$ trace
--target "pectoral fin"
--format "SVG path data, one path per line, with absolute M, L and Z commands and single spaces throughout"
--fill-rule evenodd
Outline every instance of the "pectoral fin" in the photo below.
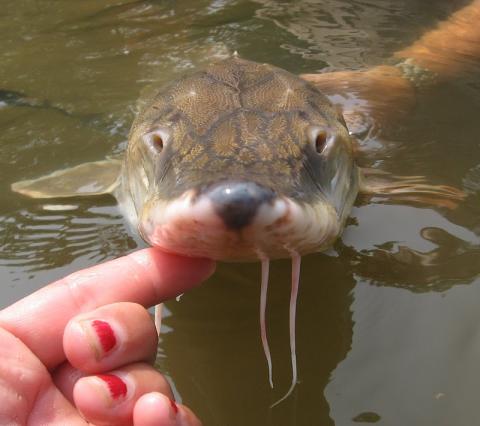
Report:
M 43 199 L 101 195 L 106 194 L 112 194 L 118 184 L 122 165 L 122 161 L 117 159 L 108 159 L 106 160 L 86 163 L 70 168 L 57 171 L 45 176 L 35 179 L 16 182 L 11 185 L 12 190 L 32 198 Z
M 375 169 L 363 168 L 360 171 L 360 192 L 364 194 L 379 197 L 391 203 L 407 203 L 428 205 L 455 209 L 461 201 L 465 199 L 466 195 L 463 191 L 453 187 L 445 185 L 433 185 L 427 184 L 423 176 L 398 176 Z

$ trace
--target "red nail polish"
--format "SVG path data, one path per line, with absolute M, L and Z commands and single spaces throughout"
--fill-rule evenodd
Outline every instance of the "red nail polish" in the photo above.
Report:
M 174 400 L 170 399 L 168 400 L 170 400 L 170 404 L 176 416 L 178 413 L 178 407 Z
M 109 374 L 100 374 L 96 376 L 106 383 L 109 389 L 111 395 L 113 399 L 117 399 L 123 397 L 127 394 L 127 387 L 125 383 L 122 379 L 115 375 Z
M 104 352 L 106 353 L 110 351 L 116 344 L 116 338 L 112 328 L 107 322 L 100 320 L 92 320 L 92 326 L 97 335 Z

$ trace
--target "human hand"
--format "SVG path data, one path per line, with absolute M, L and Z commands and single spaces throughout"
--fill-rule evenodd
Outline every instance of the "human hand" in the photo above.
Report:
M 145 307 L 154 305 L 187 291 L 207 278 L 214 271 L 214 264 L 211 260 L 180 257 L 149 248 L 136 252 L 124 257 L 77 272 L 43 288 L 0 312 L 0 424 L 5 425 L 119 425 L 186 425 L 197 426 L 201 423 L 188 408 L 174 402 L 171 390 L 166 380 L 152 366 L 157 350 L 157 334 L 153 323 Z

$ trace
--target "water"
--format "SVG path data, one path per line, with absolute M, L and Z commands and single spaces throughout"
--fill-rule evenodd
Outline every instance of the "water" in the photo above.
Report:
M 465 188 L 470 197 L 454 211 L 377 203 L 378 199 L 356 207 L 342 239 L 330 253 L 307 256 L 303 261 L 297 324 L 299 383 L 293 396 L 272 411 L 268 408 L 288 388 L 290 377 L 288 335 L 289 261 L 272 263 L 268 318 L 276 388 L 271 392 L 259 336 L 258 315 L 260 264 L 222 265 L 208 284 L 168 304 L 167 331 L 161 341 L 159 367 L 170 377 L 179 398 L 195 410 L 207 426 L 268 425 L 353 425 L 367 423 L 392 426 L 471 426 L 479 417 L 478 399 L 480 342 L 478 301 L 480 297 L 479 140 L 480 72 L 478 68 L 422 97 L 409 119 L 385 127 L 379 141 L 388 148 L 380 149 L 375 160 L 382 168 L 400 174 L 424 174 L 430 181 Z M 378 64 L 466 2 L 447 0 L 425 2 L 420 0 L 292 1 L 195 0 L 171 1 L 86 0 L 81 2 L 4 0 L 0 17 L 0 89 L 24 93 L 33 107 L 0 105 L 0 247 L 1 306 L 5 305 L 74 270 L 135 250 L 144 244 L 128 230 L 111 199 L 82 200 L 77 209 L 65 211 L 45 210 L 42 204 L 10 193 L 10 183 L 122 151 L 138 97 L 150 91 L 149 87 L 236 49 L 245 58 L 273 63 L 294 72 L 313 72 L 324 69 L 358 69 Z

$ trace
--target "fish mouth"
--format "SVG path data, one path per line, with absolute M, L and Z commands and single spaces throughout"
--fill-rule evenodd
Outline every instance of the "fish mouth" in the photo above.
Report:
M 272 259 L 289 257 L 294 253 L 301 254 L 325 250 L 336 239 L 341 230 L 341 224 L 335 209 L 331 204 L 320 198 L 316 203 L 300 203 L 289 197 L 282 196 L 271 189 L 252 181 L 225 181 L 199 189 L 188 190 L 173 200 L 163 200 L 153 197 L 145 204 L 140 216 L 138 225 L 140 234 L 145 241 L 151 245 L 167 251 L 194 257 L 205 257 L 217 260 L 230 261 L 252 261 L 260 259 Z

